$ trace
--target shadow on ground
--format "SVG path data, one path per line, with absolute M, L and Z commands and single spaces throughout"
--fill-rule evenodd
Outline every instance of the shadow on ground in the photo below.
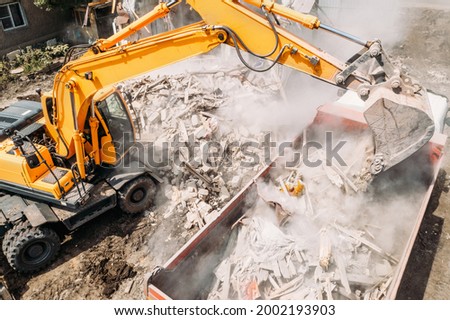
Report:
M 441 169 L 438 175 L 437 180 L 425 213 L 423 221 L 416 239 L 399 288 L 396 299 L 401 300 L 423 300 L 432 267 L 437 251 L 440 238 L 441 237 L 444 219 L 433 215 L 439 204 L 439 200 L 443 192 L 449 193 L 448 185 L 446 185 L 446 171 Z

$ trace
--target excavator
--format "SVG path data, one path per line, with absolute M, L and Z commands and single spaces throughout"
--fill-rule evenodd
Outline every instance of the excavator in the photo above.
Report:
M 122 211 L 132 214 L 144 211 L 152 205 L 157 183 L 162 180 L 132 155 L 137 126 L 133 109 L 115 85 L 120 82 L 184 59 L 206 53 L 223 44 L 235 47 L 237 55 L 244 65 L 255 72 L 263 72 L 278 64 L 284 65 L 341 88 L 355 91 L 366 103 L 365 118 L 373 133 L 375 151 L 370 169 L 372 175 L 376 176 L 407 158 L 423 146 L 433 136 L 434 126 L 425 89 L 403 73 L 390 62 L 379 41 L 365 41 L 322 23 L 317 17 L 297 12 L 272 0 L 185 0 L 199 15 L 202 21 L 124 44 L 124 40 L 149 24 L 168 15 L 182 0 L 170 0 L 159 4 L 152 10 L 111 37 L 84 46 L 85 53 L 74 59 L 75 47 L 68 51 L 65 63 L 55 76 L 53 88 L 50 92 L 40 92 L 41 102 L 18 101 L 1 112 L 0 159 L 0 235 L 3 252 L 12 268 L 22 273 L 36 272 L 50 264 L 57 256 L 62 237 L 103 213 L 118 205 Z M 347 61 L 343 62 L 306 42 L 280 25 L 279 16 L 312 30 L 321 29 L 360 45 L 361 49 Z M 266 67 L 254 67 L 243 52 L 269 61 Z

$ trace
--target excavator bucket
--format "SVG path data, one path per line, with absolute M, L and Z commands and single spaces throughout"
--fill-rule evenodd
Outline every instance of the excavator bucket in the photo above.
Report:
M 421 89 L 414 92 L 412 88 L 408 89 L 400 87 L 396 90 L 382 85 L 372 90 L 370 98 L 365 102 L 368 107 L 364 113 L 365 118 L 373 133 L 375 146 L 375 156 L 370 169 L 371 173 L 375 175 L 390 168 L 403 161 L 423 146 L 430 140 L 434 133 L 434 122 L 431 115 L 431 110 L 426 91 Z

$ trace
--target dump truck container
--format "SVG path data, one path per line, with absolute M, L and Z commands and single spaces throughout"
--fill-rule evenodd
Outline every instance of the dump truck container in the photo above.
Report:
M 351 174 L 335 164 L 325 162 L 315 167 L 287 166 L 286 157 L 279 157 L 260 171 L 250 182 L 221 209 L 219 216 L 201 229 L 161 267 L 156 267 L 146 281 L 145 294 L 148 299 L 395 299 L 441 165 L 446 137 L 442 132 L 447 111 L 447 98 L 429 93 L 435 123 L 437 129 L 432 139 L 409 159 L 373 179 L 365 186 L 349 178 Z M 300 147 L 330 133 L 339 132 L 338 139 L 352 138 L 358 147 L 368 129 L 363 116 L 359 99 L 351 93 L 347 93 L 336 102 L 321 106 L 318 110 L 315 119 L 294 143 Z M 317 183 L 325 178 L 326 184 Z M 313 170 L 323 170 L 322 174 Z

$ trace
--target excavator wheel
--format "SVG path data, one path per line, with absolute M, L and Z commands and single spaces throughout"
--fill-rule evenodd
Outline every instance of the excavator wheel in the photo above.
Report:
M 12 268 L 23 273 L 30 273 L 38 271 L 48 265 L 54 260 L 60 249 L 60 239 L 56 232 L 51 229 L 43 227 L 33 228 L 28 221 L 24 221 L 17 224 L 5 234 L 3 241 L 3 252 Z
M 154 181 L 149 177 L 144 175 L 129 182 L 122 187 L 119 193 L 119 197 L 118 201 L 120 209 L 124 212 L 128 214 L 134 214 L 142 212 L 149 208 L 153 203 L 156 192 L 156 187 Z

